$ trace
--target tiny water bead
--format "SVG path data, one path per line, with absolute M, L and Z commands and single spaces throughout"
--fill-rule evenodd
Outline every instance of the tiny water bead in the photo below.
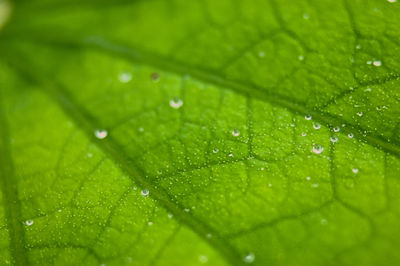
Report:
M 218 148 L 214 148 L 213 151 L 214 155 L 215 154 L 219 152 L 219 149 Z
M 331 135 L 330 140 L 332 143 L 336 143 L 338 141 L 338 137 L 336 136 L 332 136 Z
M 132 77 L 131 73 L 130 73 L 126 71 L 122 71 L 124 72 L 120 72 L 118 76 L 119 81 L 123 83 L 127 83 L 131 81 Z
M 373 61 L 373 65 L 377 67 L 381 66 L 382 64 L 382 62 L 378 60 L 377 61 Z
M 353 133 L 349 133 L 348 136 L 349 138 L 353 138 L 354 136 L 354 134 Z
M 255 257 L 254 253 L 250 253 L 252 252 L 249 253 L 246 255 L 245 256 L 243 260 L 244 260 L 244 262 L 249 264 L 250 263 L 254 262 L 255 258 Z
M 171 99 L 169 103 L 171 107 L 175 109 L 179 109 L 183 104 L 183 101 L 179 98 L 174 98 L 172 99 Z
M 240 133 L 239 129 L 235 129 L 232 131 L 232 135 L 236 137 L 240 135 Z
M 314 123 L 313 126 L 313 128 L 317 130 L 321 128 L 321 125 L 318 123 Z
M 149 195 L 149 190 L 148 189 L 144 189 L 141 191 L 141 195 L 146 197 L 147 196 Z
M 306 114 L 305 117 L 306 120 L 311 120 L 312 118 L 313 117 L 309 114 Z
M 335 132 L 339 132 L 340 131 L 340 127 L 337 126 L 333 128 L 334 133 Z
M 304 57 L 305 56 L 302 55 L 298 56 L 298 59 L 301 61 L 305 60 L 304 59 Z
M 308 176 L 307 175 L 306 180 L 310 181 L 312 179 L 310 178 L 312 177 Z
M 303 132 L 302 133 L 301 135 L 304 137 L 307 136 L 307 133 Z
M 357 112 L 357 114 L 359 117 L 363 116 L 363 112 Z
M 99 139 L 103 139 L 107 137 L 108 133 L 107 130 L 103 129 L 96 129 L 94 132 L 95 137 Z
M 29 226 L 33 225 L 34 221 L 32 220 L 26 220 L 25 223 L 28 227 Z
M 356 174 L 359 172 L 358 168 L 353 168 L 352 171 L 355 175 Z
M 390 3 L 394 3 L 398 1 L 397 0 L 386 0 Z
M 311 150 L 316 154 L 320 154 L 322 153 L 324 149 L 322 145 L 318 144 L 314 144 L 316 145 L 313 145 L 313 149 Z

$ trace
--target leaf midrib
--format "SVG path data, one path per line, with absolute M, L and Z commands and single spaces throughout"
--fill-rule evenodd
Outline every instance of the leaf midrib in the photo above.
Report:
M 227 79 L 220 75 L 211 73 L 210 70 L 193 67 L 184 63 L 139 49 L 128 48 L 102 40 L 90 38 L 82 42 L 64 40 L 60 41 L 48 40 L 37 40 L 31 39 L 31 41 L 44 45 L 48 44 L 62 46 L 79 49 L 86 48 L 93 48 L 105 53 L 120 57 L 126 60 L 130 60 L 137 63 L 150 66 L 172 73 L 180 75 L 188 75 L 201 81 L 234 91 L 246 97 L 252 97 L 288 110 L 295 114 L 302 115 L 308 114 L 312 115 L 313 119 L 330 128 L 332 128 L 338 125 L 346 124 L 346 126 L 340 130 L 344 134 L 352 133 L 358 139 L 368 144 L 398 157 L 400 156 L 400 144 L 378 135 L 373 134 L 369 135 L 364 134 L 365 129 L 355 125 L 339 117 L 317 109 L 311 110 L 305 106 L 305 104 L 275 93 L 270 93 L 263 88 L 254 84 L 247 84 Z M 366 83 L 360 83 L 361 86 L 366 86 L 372 84 L 380 84 L 394 79 L 398 79 L 399 75 L 393 75 Z

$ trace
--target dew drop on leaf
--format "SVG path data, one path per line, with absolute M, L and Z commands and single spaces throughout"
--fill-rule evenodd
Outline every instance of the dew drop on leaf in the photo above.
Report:
M 250 263 L 254 262 L 255 258 L 255 257 L 254 253 L 251 253 L 251 252 L 247 254 L 244 258 L 244 262 L 249 264 Z
M 336 143 L 338 141 L 338 137 L 336 136 L 331 136 L 330 139 L 332 143 Z
M 305 117 L 306 120 L 311 120 L 312 118 L 313 117 L 309 114 L 305 115 Z
M 131 73 L 130 73 L 126 71 L 122 71 L 124 72 L 120 72 L 118 76 L 119 81 L 123 83 L 127 83 L 131 81 L 132 77 Z
M 141 195 L 144 196 L 148 196 L 149 194 L 149 190 L 148 189 L 144 189 L 141 191 Z
M 172 219 L 173 215 L 173 214 L 170 213 L 167 215 L 169 219 Z
M 354 136 L 354 134 L 353 133 L 349 133 L 348 136 L 349 138 L 353 138 Z
M 390 3 L 394 3 L 398 1 L 397 0 L 386 0 Z
M 34 221 L 32 220 L 26 220 L 25 223 L 28 227 L 29 226 L 33 225 Z
M 313 145 L 313 149 L 312 149 L 315 154 L 320 154 L 322 153 L 324 149 L 322 145 L 316 144 L 317 145 Z
M 378 60 L 377 61 L 373 61 L 373 65 L 377 67 L 381 66 L 382 64 L 382 62 Z
M 95 137 L 99 139 L 103 139 L 107 137 L 108 133 L 107 130 L 103 129 L 96 129 L 94 132 Z
M 304 132 L 303 131 L 301 135 L 304 137 L 308 135 Z
M 169 101 L 171 107 L 175 109 L 176 109 L 180 108 L 183 104 L 183 101 L 179 98 L 173 98 L 175 99 L 171 99 L 170 102 Z
M 236 137 L 240 135 L 240 131 L 238 129 L 234 129 L 232 132 L 232 135 Z
M 307 176 L 306 179 L 307 180 L 309 181 L 310 179 L 311 181 L 311 177 L 309 176 Z
M 358 168 L 353 168 L 352 171 L 355 175 L 356 174 L 359 172 Z
M 148 224 L 150 226 L 154 225 L 153 224 L 153 222 L 149 221 Z
M 214 148 L 213 151 L 213 153 L 218 153 L 219 151 L 219 149 L 218 148 Z
M 318 123 L 314 123 L 313 126 L 313 128 L 317 130 L 321 128 L 321 125 Z
M 363 112 L 357 112 L 357 114 L 359 117 L 363 116 Z
M 334 133 L 335 132 L 339 132 L 340 131 L 340 127 L 337 126 L 333 128 Z

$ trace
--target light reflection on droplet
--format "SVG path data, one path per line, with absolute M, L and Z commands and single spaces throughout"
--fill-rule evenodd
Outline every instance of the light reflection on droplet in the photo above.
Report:
M 324 149 L 322 145 L 316 144 L 317 145 L 313 145 L 313 149 L 312 149 L 315 154 L 320 154 L 322 153 Z
M 149 195 L 149 190 L 148 189 L 144 189 L 141 191 L 141 195 L 146 197 L 147 196 Z
M 180 108 L 183 104 L 183 101 L 179 98 L 173 98 L 175 99 L 171 99 L 169 103 L 172 108 L 176 109 Z
M 95 138 L 102 139 L 106 138 L 108 134 L 107 130 L 103 129 L 97 129 L 94 131 L 94 135 L 97 137 Z
M 249 253 L 245 256 L 243 260 L 244 260 L 244 262 L 249 264 L 250 263 L 254 262 L 255 258 L 255 257 L 254 253 L 250 253 L 252 252 Z

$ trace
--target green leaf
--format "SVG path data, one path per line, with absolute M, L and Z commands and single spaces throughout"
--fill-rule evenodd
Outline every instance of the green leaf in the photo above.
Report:
M 251 265 L 400 265 L 400 135 L 399 131 L 400 103 L 400 3 L 394 0 L 293 1 L 285 0 L 192 0 L 105 1 L 22 0 L 11 3 L 0 1 L 0 264 L 27 265 Z

